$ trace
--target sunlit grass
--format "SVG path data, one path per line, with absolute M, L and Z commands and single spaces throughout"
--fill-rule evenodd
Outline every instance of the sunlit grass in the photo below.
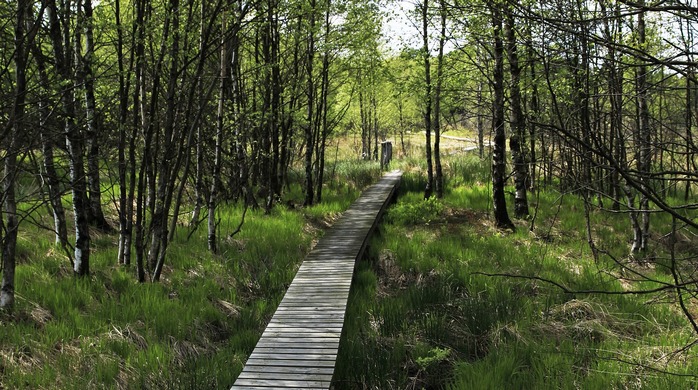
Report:
M 518 220 L 516 233 L 498 231 L 492 222 L 489 164 L 474 152 L 444 159 L 448 188 L 444 200 L 423 200 L 425 160 L 419 154 L 390 164 L 405 171 L 398 201 L 388 212 L 354 278 L 334 383 L 336 388 L 448 388 L 457 389 L 544 388 L 695 388 L 695 379 L 666 375 L 649 367 L 687 375 L 698 373 L 698 364 L 690 352 L 670 360 L 670 353 L 695 340 L 684 318 L 671 303 L 671 297 L 570 294 L 540 280 L 487 276 L 491 274 L 511 274 L 552 279 L 573 291 L 601 289 L 618 292 L 628 288 L 655 288 L 656 282 L 619 281 L 618 265 L 605 255 L 595 263 L 587 242 L 584 205 L 578 197 L 543 188 L 528 195 L 535 219 Z M 187 389 L 228 388 L 239 373 L 312 243 L 380 174 L 379 164 L 354 159 L 327 164 L 323 203 L 303 208 L 302 173 L 292 171 L 292 184 L 271 214 L 249 208 L 240 232 L 230 238 L 245 212 L 242 204 L 222 204 L 217 210 L 219 254 L 208 253 L 205 224 L 194 229 L 182 220 L 169 249 L 161 284 L 137 284 L 134 266 L 116 266 L 116 235 L 95 233 L 91 278 L 74 279 L 66 256 L 53 243 L 53 233 L 28 222 L 23 223 L 19 238 L 17 280 L 18 301 L 14 316 L 0 317 L 0 388 L 178 388 Z M 596 245 L 621 261 L 628 261 L 628 215 L 591 208 L 592 235 Z M 666 268 L 668 247 L 656 246 L 655 269 L 641 269 L 659 281 L 670 281 Z M 659 237 L 670 232 L 670 217 L 653 213 L 652 228 Z M 52 226 L 44 206 L 31 215 L 38 224 Z M 351 156 L 354 151 L 344 144 L 337 154 Z
M 296 176 L 284 198 L 269 214 L 260 209 L 248 209 L 239 233 L 231 236 L 242 220 L 244 208 L 241 204 L 223 203 L 217 209 L 219 253 L 214 255 L 208 251 L 206 225 L 192 226 L 186 219 L 191 205 L 184 205 L 179 226 L 169 246 L 161 283 L 138 284 L 135 275 L 135 256 L 130 267 L 115 264 L 117 236 L 94 231 L 92 236 L 91 277 L 83 279 L 74 279 L 69 259 L 54 243 L 53 233 L 45 228 L 53 225 L 45 205 L 25 203 L 21 206 L 32 217 L 23 222 L 19 237 L 17 279 L 17 304 L 13 314 L 0 316 L 0 388 L 59 388 L 63 389 L 122 388 L 218 389 L 231 387 L 313 242 L 359 195 L 361 191 L 380 176 L 380 166 L 374 162 L 348 161 L 328 165 L 322 203 L 302 208 L 302 176 Z M 118 193 L 118 187 L 108 187 L 104 200 Z
M 342 341 L 335 380 L 336 388 L 429 388 L 476 389 L 529 388 L 553 389 L 568 388 L 691 388 L 698 363 L 689 351 L 669 360 L 670 353 L 694 341 L 695 336 L 669 296 L 586 294 L 586 290 L 621 292 L 630 289 L 651 289 L 659 286 L 658 282 L 622 280 L 616 260 L 628 262 L 629 220 L 626 213 L 609 213 L 591 205 L 590 221 L 595 245 L 604 251 L 596 262 L 588 245 L 584 203 L 580 197 L 543 188 L 528 195 L 535 219 L 516 220 L 517 232 L 496 230 L 491 215 L 491 196 L 488 161 L 481 161 L 475 153 L 448 158 L 449 176 L 444 200 L 423 200 L 424 178 L 421 162 L 408 160 L 401 163 L 406 172 L 398 202 L 388 210 L 379 235 L 373 240 L 366 260 L 361 263 L 353 286 L 346 326 L 347 337 Z M 662 271 L 645 267 L 641 271 L 658 281 L 670 281 Z M 653 219 L 653 229 L 666 229 L 668 220 L 665 215 Z M 566 293 L 543 279 L 553 280 L 574 293 Z M 667 251 L 659 246 L 656 255 Z

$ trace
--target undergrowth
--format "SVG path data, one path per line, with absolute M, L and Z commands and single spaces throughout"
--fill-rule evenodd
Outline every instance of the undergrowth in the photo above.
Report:
M 513 233 L 496 229 L 492 220 L 488 166 L 474 154 L 447 159 L 449 189 L 443 200 L 423 199 L 424 178 L 412 162 L 406 161 L 402 191 L 396 203 L 389 209 L 378 234 L 371 242 L 367 258 L 359 264 L 351 294 L 334 380 L 336 389 L 378 388 L 383 389 L 636 389 L 696 388 L 698 362 L 692 349 L 680 351 L 697 337 L 669 294 L 640 295 L 567 293 L 544 280 L 554 281 L 572 291 L 597 290 L 613 292 L 656 287 L 670 279 L 660 266 L 641 270 L 656 281 L 637 281 L 623 275 L 617 262 L 627 260 L 629 224 L 626 214 L 610 214 L 594 209 L 591 215 L 595 244 L 607 254 L 595 261 L 587 242 L 583 201 L 579 197 L 542 188 L 531 195 L 531 205 L 537 219 L 516 221 L 518 230 Z M 653 231 L 666 234 L 667 218 L 653 217 Z M 664 249 L 657 243 L 653 257 L 662 259 Z
M 336 389 L 437 389 L 696 388 L 698 363 L 692 350 L 676 352 L 696 338 L 669 295 L 642 296 L 566 293 L 540 279 L 551 279 L 572 291 L 597 290 L 619 292 L 632 288 L 651 288 L 671 277 L 664 265 L 667 248 L 662 243 L 671 221 L 660 215 L 653 217 L 655 267 L 642 270 L 657 281 L 636 282 L 619 271 L 619 262 L 627 262 L 627 216 L 592 211 L 593 239 L 608 254 L 595 261 L 587 243 L 583 204 L 577 196 L 541 189 L 529 197 L 536 219 L 517 221 L 517 233 L 498 231 L 492 223 L 488 166 L 474 155 L 455 156 L 444 160 L 448 181 L 446 198 L 423 200 L 423 163 L 419 157 L 395 162 L 405 173 L 398 202 L 389 209 L 377 236 L 372 239 L 365 260 L 357 264 L 333 384 Z M 181 225 L 170 247 L 161 284 L 137 284 L 131 267 L 116 266 L 116 235 L 95 233 L 91 277 L 76 280 L 64 255 L 53 243 L 53 234 L 29 223 L 22 224 L 18 248 L 17 305 L 13 313 L 0 315 L 0 389 L 77 389 L 118 388 L 209 389 L 228 388 L 234 382 L 311 245 L 381 172 L 376 163 L 342 162 L 328 165 L 322 204 L 303 208 L 302 174 L 291 172 L 292 185 L 281 203 L 267 216 L 262 210 L 249 210 L 240 234 L 227 238 L 242 218 L 243 208 L 236 204 L 220 205 L 217 217 L 222 235 L 218 256 L 207 252 L 205 231 Z M 37 207 L 34 220 L 50 225 L 44 209 Z M 696 246 L 689 235 L 681 243 L 688 253 Z
M 0 389 L 214 389 L 229 388 L 235 380 L 312 244 L 359 195 L 361 191 L 380 176 L 380 167 L 375 163 L 341 162 L 327 170 L 323 202 L 311 207 L 300 207 L 302 196 L 300 176 L 295 178 L 283 201 L 267 216 L 263 210 L 248 210 L 240 234 L 228 237 L 241 221 L 243 207 L 238 204 L 221 204 L 217 216 L 221 237 L 218 256 L 208 252 L 205 226 L 191 233 L 192 226 L 180 226 L 169 248 L 161 283 L 138 284 L 134 266 L 115 265 L 117 235 L 94 231 L 90 278 L 73 278 L 69 262 L 53 242 L 53 233 L 25 222 L 20 229 L 16 282 L 17 302 L 13 313 L 0 313 Z M 32 219 L 46 226 L 52 225 L 44 208 L 38 208 Z

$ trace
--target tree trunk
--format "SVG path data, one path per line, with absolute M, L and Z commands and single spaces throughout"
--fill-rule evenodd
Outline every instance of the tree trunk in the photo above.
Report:
M 376 94 L 376 90 L 377 88 L 375 78 L 375 71 L 373 68 L 372 70 L 371 97 L 372 118 L 373 140 L 373 151 L 372 155 L 374 161 L 378 161 L 379 128 L 378 115 L 378 110 Z M 376 67 L 372 64 L 372 68 Z
M 85 276 L 89 274 L 90 241 L 89 222 L 89 207 L 87 195 L 87 187 L 84 163 L 84 147 L 83 143 L 84 135 L 75 121 L 76 116 L 75 101 L 71 76 L 72 65 L 70 61 L 71 56 L 70 35 L 68 31 L 62 29 L 58 8 L 54 0 L 48 0 L 47 9 L 49 13 L 50 37 L 53 45 L 55 65 L 59 77 L 60 91 L 60 97 L 62 105 L 62 117 L 64 124 L 64 131 L 69 158 L 70 180 L 73 202 L 76 242 L 74 248 L 73 269 L 76 276 Z M 69 16 L 69 10 L 62 10 L 62 14 Z
M 62 191 L 60 187 L 60 182 L 55 165 L 54 156 L 54 140 L 47 127 L 49 118 L 51 116 L 49 99 L 50 93 L 50 83 L 45 65 L 45 60 L 44 55 L 38 45 L 34 42 L 32 49 L 37 66 L 40 88 L 39 110 L 40 120 L 39 125 L 42 148 L 44 175 L 45 175 L 44 182 L 47 184 L 49 200 L 53 214 L 56 245 L 60 245 L 72 261 L 72 256 L 69 251 L 70 246 L 68 239 L 67 225 L 64 207 L 62 201 Z
M 13 111 L 13 116 L 10 121 L 9 142 L 5 158 L 3 181 L 4 212 L 6 216 L 6 222 L 3 222 L 5 233 L 2 242 L 2 280 L 0 290 L 0 309 L 12 310 L 15 298 L 15 269 L 16 261 L 15 257 L 19 224 L 15 194 L 15 180 L 17 173 L 17 139 L 22 129 L 21 123 L 24 119 L 24 101 L 26 94 L 26 83 L 25 68 L 22 64 L 22 60 L 15 59 L 16 79 L 16 87 Z M 20 28 L 15 28 L 16 34 L 15 41 L 17 50 L 23 47 L 17 47 L 17 41 L 24 41 L 24 31 Z M 22 57 L 21 52 L 16 50 L 15 57 Z M 23 17 L 18 17 L 18 22 L 23 22 Z M 19 7 L 24 6 L 21 2 Z M 18 13 L 25 14 L 20 11 Z
M 17 176 L 18 138 L 24 131 L 25 104 L 27 91 L 27 84 L 26 73 L 28 54 L 31 43 L 26 30 L 26 26 L 31 4 L 29 0 L 19 0 L 17 5 L 16 18 L 14 29 L 14 39 L 15 89 L 11 115 L 7 128 L 2 132 L 8 135 L 8 142 L 4 162 L 4 173 L 2 182 L 3 194 L 4 216 L 0 215 L 3 222 L 1 228 L 6 232 L 2 240 L 2 279 L 0 289 L 0 309 L 13 310 L 15 298 L 15 282 L 16 250 L 19 222 L 15 191 L 15 181 Z
M 493 78 L 494 104 L 493 126 L 494 138 L 492 165 L 493 199 L 495 221 L 497 228 L 505 228 L 514 229 L 515 227 L 509 217 L 506 205 L 505 191 L 504 190 L 506 175 L 506 146 L 505 123 L 504 96 L 504 51 L 502 35 L 502 15 L 498 5 L 491 6 L 494 38 L 494 54 L 495 64 Z
M 477 123 L 476 123 L 478 135 L 478 142 L 479 156 L 482 160 L 484 157 L 484 115 L 483 113 L 484 103 L 482 94 L 483 90 L 483 85 L 484 83 L 481 79 L 478 83 L 476 96 L 477 102 Z M 477 57 L 480 58 L 480 56 Z
M 358 83 L 359 104 L 361 127 L 361 139 L 362 145 L 361 154 L 361 158 L 365 160 L 370 160 L 370 135 L 368 131 L 368 125 L 366 119 L 367 115 L 365 107 L 365 103 L 363 87 L 363 82 L 362 73 L 359 68 L 358 72 Z
M 269 213 L 273 207 L 275 202 L 281 195 L 281 188 L 279 185 L 278 176 L 280 160 L 280 142 L 279 135 L 282 88 L 279 58 L 280 48 L 279 23 L 279 5 L 277 1 L 271 1 L 268 14 L 270 55 L 269 60 L 271 67 L 271 99 L 269 124 L 270 150 L 269 167 L 267 181 L 268 192 L 265 207 L 267 213 Z
M 321 132 L 320 145 L 318 159 L 318 171 L 316 197 L 318 203 L 322 202 L 324 176 L 325 158 L 326 142 L 329 135 L 328 122 L 329 78 L 330 56 L 330 46 L 328 42 L 331 28 L 330 18 L 331 0 L 327 0 L 325 15 L 325 51 L 323 55 L 321 75 L 321 94 L 320 98 L 321 120 Z
M 189 224 L 194 228 L 198 227 L 201 209 L 204 203 L 204 145 L 203 124 L 201 121 L 196 131 L 196 149 L 195 186 L 194 184 L 195 198 L 194 207 Z M 202 57 L 205 50 L 204 35 L 204 29 L 206 14 L 206 7 L 207 1 L 202 1 L 200 7 L 201 16 L 200 27 L 200 38 L 199 51 Z M 197 82 L 199 98 L 199 110 L 204 110 L 205 102 L 203 90 L 203 82 Z
M 94 86 L 94 77 L 92 69 L 94 58 L 93 15 L 92 0 L 82 0 L 84 13 L 85 53 L 80 59 L 82 72 L 78 72 L 82 80 L 77 80 L 83 85 L 85 97 L 86 127 L 85 137 L 87 141 L 87 174 L 89 197 L 90 223 L 102 231 L 111 231 L 111 227 L 107 221 L 102 210 L 100 172 L 99 165 L 99 147 Z M 80 45 L 80 41 L 75 44 Z
M 145 90 L 145 69 L 146 61 L 144 44 L 145 38 L 145 16 L 146 0 L 135 0 L 136 5 L 135 36 L 135 71 L 133 127 L 129 141 L 129 151 L 130 181 L 128 207 L 133 211 L 133 204 L 135 200 L 135 241 L 137 276 L 138 281 L 142 283 L 146 281 L 144 254 L 145 247 L 144 238 L 145 209 L 144 204 L 145 179 L 144 174 L 150 146 L 149 142 L 145 142 L 144 153 L 139 170 L 136 166 L 136 142 L 141 130 L 148 132 L 145 124 L 146 112 L 145 102 L 146 97 Z M 124 245 L 125 250 L 130 251 L 130 237 L 124 237 L 129 243 Z M 134 224 L 129 224 L 132 229 Z
M 511 112 L 511 125 L 510 146 L 512 154 L 514 183 L 515 185 L 514 216 L 517 218 L 526 218 L 529 214 L 527 195 L 527 191 L 529 178 L 528 165 L 525 154 L 526 126 L 521 100 L 520 84 L 521 70 L 519 63 L 516 41 L 516 37 L 514 29 L 515 24 L 513 12 L 509 5 L 504 5 L 506 14 L 505 20 L 506 50 L 508 55 L 511 80 L 510 92 Z
M 537 78 L 536 71 L 536 62 L 534 59 L 534 54 L 533 43 L 529 40 L 527 44 L 528 50 L 528 58 L 530 65 L 531 88 L 530 109 L 530 122 L 528 126 L 529 132 L 530 151 L 529 160 L 530 167 L 529 174 L 530 181 L 529 185 L 530 190 L 537 184 L 538 178 L 536 169 L 537 169 L 536 139 L 537 135 L 537 131 L 536 131 L 540 107 L 539 106 L 539 99 Z
M 649 199 L 645 194 L 650 191 L 651 157 L 651 138 L 650 115 L 648 105 L 649 86 L 647 82 L 647 78 L 648 68 L 643 59 L 640 60 L 644 62 L 638 67 L 637 82 L 637 86 L 639 109 L 639 148 L 637 160 L 637 167 L 640 179 L 641 192 L 639 202 L 640 220 L 640 240 L 638 248 L 640 252 L 646 252 L 648 248 L 650 222 Z M 646 45 L 646 33 L 645 12 L 641 11 L 638 15 L 638 29 L 639 43 L 640 47 L 644 49 Z M 643 0 L 640 4 L 644 4 Z
M 154 209 L 152 216 L 152 238 L 149 250 L 148 261 L 153 270 L 151 278 L 153 282 L 159 281 L 164 264 L 165 255 L 168 244 L 168 219 L 171 201 L 172 190 L 170 188 L 175 181 L 172 172 L 176 172 L 171 165 L 175 163 L 174 149 L 175 119 L 176 113 L 175 96 L 177 92 L 178 80 L 177 76 L 178 72 L 180 49 L 180 41 L 179 21 L 180 13 L 179 0 L 169 0 L 169 11 L 171 19 L 172 43 L 169 51 L 170 63 L 166 96 L 166 102 L 165 122 L 163 126 L 162 149 L 160 159 L 158 163 L 157 185 Z
M 441 96 L 443 80 L 444 47 L 446 35 L 446 5 L 445 0 L 439 0 L 440 8 L 440 12 L 441 28 L 440 33 L 437 66 L 437 82 L 435 90 L 434 103 L 434 154 L 435 176 L 434 181 L 436 194 L 437 198 L 443 198 L 444 194 L 444 181 L 440 153 L 441 114 Z
M 221 15 L 221 38 L 219 94 L 216 127 L 216 139 L 214 153 L 214 163 L 208 202 L 208 249 L 213 253 L 217 253 L 217 237 L 216 232 L 217 228 L 216 219 L 216 208 L 218 200 L 218 193 L 219 183 L 221 179 L 222 149 L 223 136 L 226 93 L 225 93 L 227 73 L 227 51 L 225 39 L 226 23 L 226 15 L 224 10 Z
M 314 135 L 313 137 L 314 121 L 315 87 L 313 65 L 315 58 L 315 29 L 316 7 L 316 0 L 310 0 L 310 15 L 308 37 L 308 47 L 306 68 L 307 72 L 307 98 L 308 102 L 307 111 L 307 121 L 305 125 L 305 193 L 304 206 L 311 206 L 314 202 L 314 186 L 312 168 L 314 145 Z
M 424 117 L 426 140 L 427 181 L 423 198 L 427 199 L 432 196 L 434 179 L 432 157 L 431 141 L 432 119 L 432 102 L 430 58 L 430 54 L 428 42 L 428 0 L 424 0 L 421 5 L 422 17 L 422 35 L 423 43 L 422 52 L 424 64 L 425 84 L 425 98 Z
M 126 76 L 131 73 L 133 61 L 133 51 L 131 51 L 129 71 L 126 71 L 123 59 L 124 55 L 124 37 L 120 14 L 121 13 L 120 0 L 115 0 L 115 19 L 117 34 L 116 50 L 117 52 L 117 62 L 119 77 L 119 111 L 118 130 L 119 134 L 118 149 L 119 202 L 119 233 L 117 263 L 125 265 L 130 265 L 131 241 L 132 235 L 131 230 L 133 218 L 132 214 L 133 208 L 133 204 L 132 197 L 129 197 L 129 188 L 134 186 L 133 182 L 127 181 L 127 175 L 129 163 L 126 159 L 126 152 L 130 146 L 127 143 L 127 135 L 128 107 L 130 83 L 130 76 Z
M 249 191 L 247 191 L 247 167 L 245 161 L 245 136 L 243 127 L 244 119 L 242 115 L 243 99 L 241 75 L 240 46 L 240 42 L 238 32 L 241 19 L 238 19 L 231 38 L 231 70 L 230 68 L 231 82 L 232 118 L 234 125 L 233 155 L 234 163 L 234 186 L 233 193 L 238 197 L 244 197 L 243 201 L 246 205 L 250 205 L 249 198 Z M 238 9 L 240 9 L 240 2 L 238 2 Z

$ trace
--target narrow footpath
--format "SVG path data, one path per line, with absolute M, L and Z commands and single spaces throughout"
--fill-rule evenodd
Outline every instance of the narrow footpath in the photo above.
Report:
M 360 197 L 325 234 L 304 261 L 271 320 L 246 363 L 247 364 L 231 389 L 267 389 L 276 388 L 329 389 L 333 375 L 351 284 L 356 262 L 361 256 L 368 241 L 382 214 L 397 190 L 402 173 L 398 170 L 387 174 L 376 184 L 365 191 Z

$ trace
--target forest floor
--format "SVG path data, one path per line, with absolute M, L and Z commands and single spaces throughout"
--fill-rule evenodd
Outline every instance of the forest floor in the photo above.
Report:
M 671 293 L 630 296 L 619 292 L 655 286 L 670 277 L 659 265 L 668 251 L 662 238 L 671 222 L 659 214 L 653 217 L 653 262 L 640 263 L 628 257 L 628 216 L 590 210 L 596 246 L 657 281 L 634 281 L 632 275 L 622 274 L 608 255 L 594 260 L 585 236 L 585 205 L 577 196 L 540 188 L 530 197 L 533 218 L 516 221 L 517 232 L 500 231 L 492 224 L 488 161 L 479 159 L 476 152 L 450 154 L 443 160 L 448 186 L 444 200 L 422 199 L 424 163 L 417 147 L 424 137 L 409 134 L 410 157 L 392 163 L 405 171 L 401 194 L 389 211 L 355 275 L 334 383 L 336 389 L 633 388 L 696 388 L 698 360 L 694 349 L 680 349 L 697 339 Z M 181 226 L 169 250 L 162 283 L 138 284 L 132 268 L 116 265 L 116 235 L 95 234 L 92 275 L 85 279 L 73 279 L 68 260 L 54 247 L 48 214 L 43 210 L 21 227 L 17 276 L 18 305 L 13 313 L 0 315 L 0 389 L 83 389 L 114 388 L 227 389 L 234 381 L 307 252 L 326 229 L 381 172 L 377 163 L 347 161 L 356 145 L 348 138 L 334 146 L 339 162 L 329 164 L 324 203 L 303 209 L 300 185 L 293 185 L 286 198 L 270 215 L 251 209 L 239 235 L 221 240 L 219 255 L 208 254 L 204 227 L 191 234 L 188 224 Z M 220 211 L 222 237 L 235 229 L 244 210 L 236 204 L 225 204 Z M 683 254 L 695 259 L 698 240 L 688 232 L 681 232 Z M 565 293 L 544 278 L 574 290 L 603 290 L 614 294 Z M 450 140 L 443 150 L 460 150 L 463 141 Z
M 629 291 L 648 290 L 673 282 L 668 271 L 670 219 L 656 213 L 652 218 L 652 248 L 644 259 L 629 258 L 630 220 L 624 213 L 608 213 L 590 204 L 591 237 L 601 254 L 596 260 L 590 250 L 586 233 L 585 205 L 580 197 L 542 188 L 529 195 L 532 218 L 516 221 L 516 233 L 495 228 L 492 215 L 489 163 L 472 152 L 446 158 L 444 169 L 448 174 L 446 196 L 441 200 L 423 200 L 424 182 L 421 163 L 405 161 L 402 192 L 371 244 L 368 258 L 359 265 L 352 293 L 335 376 L 335 388 L 425 389 L 640 389 L 695 388 L 698 383 L 698 358 L 692 345 L 698 337 L 677 304 L 673 291 L 650 294 L 633 294 Z M 683 263 L 686 272 L 694 272 L 698 243 L 695 232 L 679 231 L 676 258 L 694 259 Z M 698 312 L 693 300 L 692 313 Z

